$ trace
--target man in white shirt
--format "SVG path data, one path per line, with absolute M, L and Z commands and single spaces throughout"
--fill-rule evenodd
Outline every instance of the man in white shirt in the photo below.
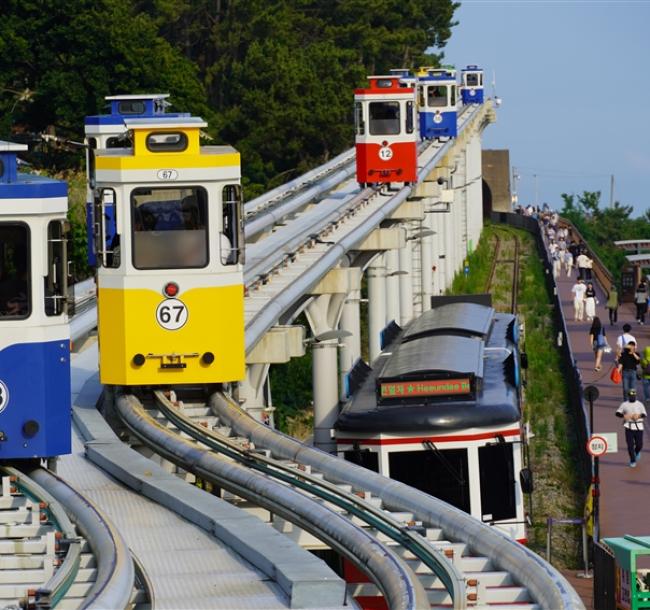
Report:
M 582 279 L 578 279 L 576 283 L 573 286 L 571 290 L 574 296 L 574 321 L 583 321 L 584 317 L 584 298 L 586 287 Z
M 636 391 L 632 389 L 628 393 L 628 400 L 622 403 L 616 411 L 616 416 L 622 418 L 628 452 L 630 458 L 629 467 L 635 468 L 640 458 L 643 445 L 643 439 L 644 419 L 648 416 L 644 404 L 636 399 Z
M 588 265 L 589 257 L 582 251 L 578 256 L 576 260 L 576 264 L 578 268 L 578 273 L 579 273 L 578 277 L 581 279 L 586 279 L 586 269 Z
M 618 357 L 622 352 L 624 348 L 628 343 L 633 342 L 636 344 L 636 338 L 630 334 L 631 326 L 626 323 L 623 327 L 623 334 L 619 335 L 616 340 L 616 356 Z

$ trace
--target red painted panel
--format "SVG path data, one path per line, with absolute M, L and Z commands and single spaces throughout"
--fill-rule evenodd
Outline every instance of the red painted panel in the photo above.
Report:
M 415 141 L 409 142 L 392 142 L 387 138 L 387 146 L 376 143 L 356 143 L 356 165 L 358 182 L 375 184 L 393 182 L 415 182 L 417 178 L 417 146 Z

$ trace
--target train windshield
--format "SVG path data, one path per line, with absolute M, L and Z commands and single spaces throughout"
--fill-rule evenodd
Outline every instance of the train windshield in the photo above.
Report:
M 443 107 L 447 105 L 447 86 L 443 85 L 439 85 L 437 86 L 429 86 L 427 92 L 427 105 L 430 107 Z
M 480 86 L 479 85 L 479 81 L 478 74 L 476 73 L 467 73 L 466 76 L 466 85 L 472 87 Z
M 207 191 L 200 187 L 169 187 L 167 188 L 136 188 L 132 193 L 131 198 L 133 237 L 133 266 L 139 269 L 202 268 L 208 265 Z
M 399 102 L 371 102 L 369 105 L 369 131 L 371 135 L 396 135 L 400 133 L 400 115 Z
M 29 236 L 29 229 L 26 225 L 15 223 L 0 223 L 0 319 L 14 319 L 27 318 L 31 311 Z

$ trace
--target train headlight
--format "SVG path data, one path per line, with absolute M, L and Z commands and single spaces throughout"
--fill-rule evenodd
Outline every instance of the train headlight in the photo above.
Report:
M 33 420 L 27 420 L 23 425 L 22 429 L 23 435 L 27 438 L 31 438 L 35 436 L 39 431 L 40 427 L 37 421 Z
M 145 357 L 143 354 L 139 353 L 134 355 L 132 361 L 134 365 L 138 366 L 142 366 L 145 362 Z
M 166 296 L 170 298 L 173 298 L 177 296 L 179 292 L 179 285 L 174 282 L 168 282 L 164 287 L 163 291 Z
M 214 354 L 211 352 L 205 352 L 202 357 L 202 359 L 203 363 L 209 365 L 213 363 L 215 358 Z

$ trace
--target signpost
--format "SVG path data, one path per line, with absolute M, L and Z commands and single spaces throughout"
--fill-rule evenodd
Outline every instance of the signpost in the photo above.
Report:
M 599 517 L 599 497 L 600 493 L 599 470 L 599 456 L 603 454 L 607 451 L 607 441 L 602 437 L 594 437 L 593 402 L 599 398 L 599 390 L 593 385 L 589 385 L 584 388 L 584 395 L 589 403 L 589 428 L 590 438 L 587 443 L 587 450 L 592 456 L 592 486 L 593 508 L 593 538 L 595 542 L 599 541 L 600 530 Z

